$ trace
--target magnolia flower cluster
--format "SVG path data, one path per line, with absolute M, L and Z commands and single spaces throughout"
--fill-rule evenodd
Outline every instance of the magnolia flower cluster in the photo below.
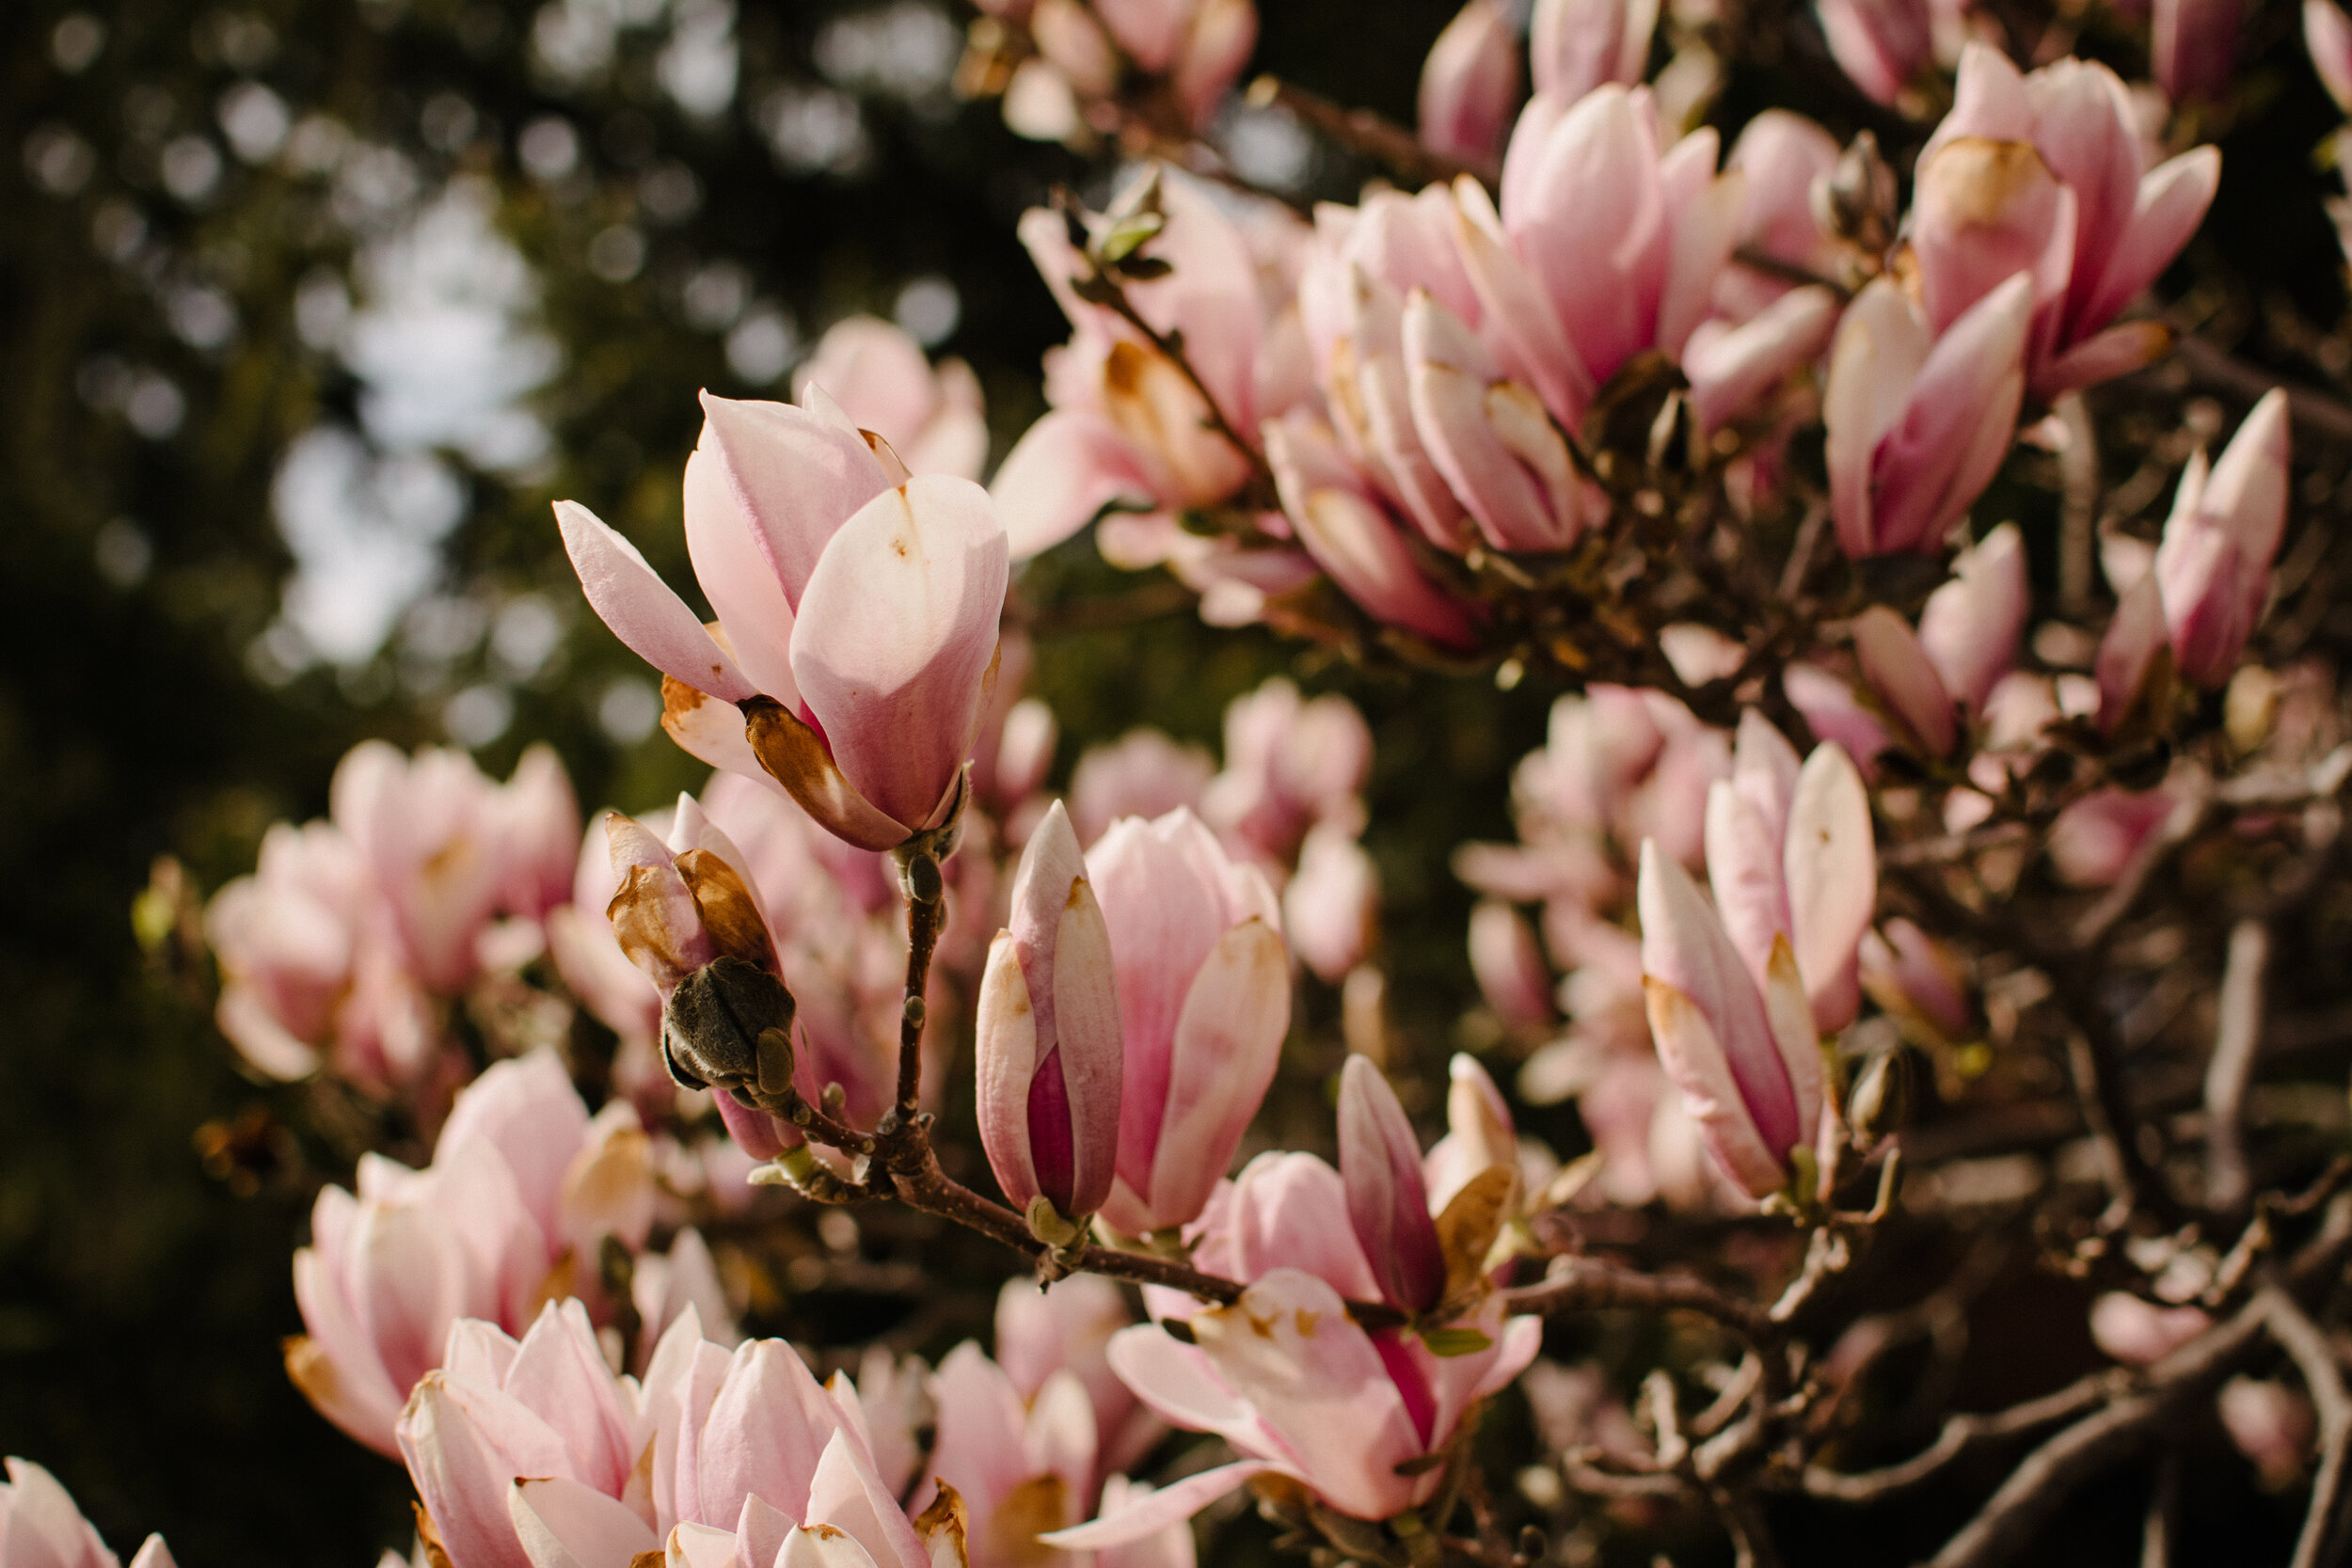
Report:
M 17 1568 L 119 1568 L 120 1560 L 84 1516 L 69 1493 L 46 1468 L 13 1455 L 6 1460 L 7 1481 L 0 1484 L 0 1561 Z M 174 1568 L 174 1559 L 161 1535 L 150 1535 L 132 1560 L 131 1568 Z
M 608 1320 L 619 1305 L 607 1294 L 603 1263 L 608 1246 L 635 1257 L 629 1305 L 651 1336 L 691 1307 L 723 1333 L 730 1320 L 710 1255 L 692 1228 L 678 1229 L 665 1255 L 644 1255 L 660 1210 L 653 1147 L 631 1104 L 616 1100 L 591 1117 L 552 1052 L 498 1064 L 459 1095 L 428 1167 L 414 1170 L 375 1153 L 362 1157 L 355 1193 L 334 1185 L 322 1190 L 312 1212 L 311 1243 L 294 1254 L 294 1283 L 307 1331 L 285 1345 L 288 1372 L 321 1413 L 356 1439 L 387 1453 L 394 1452 L 395 1425 L 414 1386 L 439 1362 L 453 1323 L 471 1319 L 520 1333 L 548 1303 L 576 1297 Z
M 532 747 L 503 786 L 487 780 L 465 752 L 431 748 L 407 757 L 381 741 L 358 745 L 340 763 L 329 788 L 330 816 L 303 825 L 275 824 L 265 833 L 255 872 L 223 886 L 206 910 L 206 935 L 223 972 L 218 1025 L 249 1065 L 271 1077 L 294 1080 L 323 1069 L 379 1095 L 404 1093 L 435 1117 L 463 1067 L 449 1038 L 447 1010 L 485 975 L 513 972 L 537 956 L 546 941 L 541 923 L 565 899 L 580 819 L 568 779 L 551 750 Z

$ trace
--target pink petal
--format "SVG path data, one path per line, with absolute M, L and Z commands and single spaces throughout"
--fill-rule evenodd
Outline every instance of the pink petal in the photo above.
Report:
M 883 490 L 884 475 L 873 453 L 854 433 L 803 409 L 781 403 L 729 400 L 702 394 L 706 420 L 699 451 L 713 458 L 722 485 L 707 495 L 731 494 L 739 514 L 735 525 L 746 528 L 791 608 L 799 610 L 809 580 L 834 532 Z M 705 493 L 690 492 L 690 502 Z
M 1790 941 L 1818 1030 L 1835 1033 L 1852 1020 L 1856 948 L 1875 911 L 1877 871 L 1868 796 L 1856 767 L 1842 746 L 1827 741 L 1815 749 L 1800 774 L 1790 811 L 1786 847 L 1786 882 L 1791 919 Z
M 1444 1289 L 1446 1270 L 1422 1180 L 1420 1146 L 1391 1086 L 1369 1059 L 1350 1054 L 1343 1072 L 1338 1122 L 1340 1161 L 1351 1225 L 1390 1304 L 1410 1313 L 1435 1307 Z
M 1570 343 L 1549 297 L 1513 248 L 1487 192 L 1470 176 L 1456 180 L 1454 238 L 1464 269 L 1481 305 L 1481 338 L 1511 377 L 1535 388 L 1553 417 L 1572 428 L 1580 424 L 1595 392 L 1593 378 Z
M 2004 523 L 1953 561 L 1954 578 L 1932 593 L 1921 615 L 1916 641 L 1954 702 L 1979 715 L 1994 686 L 2012 664 L 2031 599 L 2022 536 L 2013 523 Z
M 839 770 L 861 796 L 896 821 L 921 828 L 934 823 L 974 743 L 986 673 L 993 657 L 1009 570 L 1007 544 L 983 490 L 967 481 L 927 474 L 880 497 L 841 526 L 809 577 L 792 640 L 793 665 L 807 705 L 821 725 Z
M 1905 404 L 1934 343 L 1897 285 L 1880 278 L 1866 287 L 1845 312 L 1834 341 L 1823 398 L 1822 419 L 1826 433 L 1826 457 L 1837 538 L 1849 559 L 1860 559 L 1884 550 L 1874 495 L 1878 455 L 1883 442 L 1902 417 Z
M 1441 157 L 1480 165 L 1495 158 L 1521 96 L 1520 45 L 1496 0 L 1470 0 L 1434 42 L 1423 67 L 1418 100 L 1418 124 L 1422 143 Z
M 1864 673 L 1891 712 L 1915 736 L 1929 757 L 1947 757 L 1960 736 L 1952 704 L 1934 667 L 1906 622 L 1885 606 L 1872 606 L 1851 623 L 1855 651 Z
M 1135 1544 L 1189 1517 L 1255 1477 L 1279 1468 L 1266 1460 L 1244 1460 L 1196 1473 L 1164 1487 L 1129 1494 L 1135 1500 L 1090 1522 L 1041 1536 L 1041 1543 L 1070 1550 L 1099 1550 Z
M 1046 414 L 1024 435 L 1002 463 L 991 486 L 991 497 L 1005 525 L 1011 559 L 1025 560 L 1075 534 L 1113 503 L 1148 508 L 1159 500 L 1124 434 L 1089 410 L 1058 409 Z
M 566 1477 L 515 1479 L 508 1497 L 510 1517 L 518 1542 L 534 1568 L 628 1568 L 637 1554 L 660 1550 L 659 1537 L 633 1510 L 603 1492 Z
M 555 508 L 566 548 L 591 605 L 626 645 L 667 674 L 722 700 L 735 703 L 758 692 L 684 603 L 661 582 L 632 544 L 576 503 L 562 500 Z
M 781 583 L 760 546 L 714 452 L 699 451 L 689 457 L 685 472 L 684 531 L 695 575 L 723 630 L 727 646 L 748 677 L 766 694 L 791 707 L 800 701 L 788 657 L 794 616 Z

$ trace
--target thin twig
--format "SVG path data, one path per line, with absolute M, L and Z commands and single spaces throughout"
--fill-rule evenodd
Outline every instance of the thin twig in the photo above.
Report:
M 1843 1474 L 1816 1465 L 1805 1470 L 1803 1488 L 1809 1496 L 1853 1504 L 1876 1502 L 1931 1479 L 1963 1454 L 1984 1445 L 2024 1435 L 2098 1408 L 2128 1385 L 2128 1374 L 2110 1370 L 2083 1378 L 2054 1392 L 1995 1413 L 1957 1415 L 1947 1418 L 1932 1445 L 1908 1460 L 1874 1470 Z
M 2269 1334 L 2295 1362 L 2318 1412 L 2322 1455 L 2303 1525 L 2290 1568 L 2314 1568 L 2342 1555 L 2328 1551 L 2341 1512 L 2348 1443 L 2352 1443 L 2352 1394 L 2348 1394 L 2328 1338 L 2288 1292 L 2273 1284 L 2258 1293 L 2254 1306 L 2265 1313 Z
M 2251 401 L 2277 388 L 2285 389 L 2293 420 L 2307 433 L 2352 443 L 2352 406 L 2312 388 L 2284 381 L 2231 355 L 2228 351 L 2185 330 L 2176 336 L 2176 353 L 2195 379 Z
M 2212 779 L 2201 768 L 2185 768 L 2182 791 L 2165 820 L 2136 852 L 2116 883 L 2078 921 L 2073 932 L 2073 944 L 2077 951 L 2089 953 L 2100 947 L 2133 908 L 2155 873 L 2202 827 L 2213 800 Z
M 2139 1568 L 2174 1568 L 2173 1537 L 2177 1522 L 2183 1457 L 2176 1448 L 2166 1452 L 2158 1462 L 2143 1527 L 2143 1544 Z
M 2217 1004 L 2218 1021 L 2215 1045 L 2204 1082 L 2208 1151 L 2206 1206 L 2217 1213 L 2238 1212 L 2249 1199 L 2253 1185 L 2245 1149 L 2243 1114 L 2246 1093 L 2259 1050 L 2263 1026 L 2265 983 L 2271 945 L 2269 927 L 2259 920 L 2240 920 L 2231 933 Z
M 1502 1291 L 1507 1312 L 1548 1314 L 1565 1311 L 1624 1308 L 1658 1312 L 1682 1309 L 1708 1317 L 1753 1343 L 1769 1338 L 1773 1327 L 1763 1311 L 1690 1275 L 1647 1275 L 1591 1258 L 1555 1258 L 1545 1282 Z
M 945 921 L 945 896 L 930 899 L 908 899 L 908 913 L 910 943 L 902 1006 L 897 1077 L 897 1104 L 900 1119 L 910 1121 L 917 1115 L 920 1087 L 921 1037 L 927 1015 L 928 971 Z
M 2080 392 L 2069 392 L 2055 400 L 2053 410 L 2065 426 L 2069 439 L 2058 459 L 2063 489 L 2060 511 L 2058 566 L 2058 599 L 2062 613 L 2079 619 L 2088 612 L 2092 583 L 2095 532 L 2102 476 L 2095 427 Z

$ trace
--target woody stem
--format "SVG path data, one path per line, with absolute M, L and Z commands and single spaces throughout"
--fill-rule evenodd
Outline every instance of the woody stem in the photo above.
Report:
M 909 951 L 901 1016 L 897 1081 L 897 1103 L 899 1122 L 911 1125 L 916 1116 L 921 1076 L 920 1042 L 927 1013 L 926 997 L 929 970 L 945 918 L 945 893 L 930 900 L 908 899 Z

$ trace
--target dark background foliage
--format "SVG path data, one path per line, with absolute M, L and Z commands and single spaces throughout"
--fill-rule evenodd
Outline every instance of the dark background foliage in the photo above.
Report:
M 826 54 L 827 28 L 885 8 L 863 0 L 747 4 L 734 21 L 740 79 L 723 109 L 696 119 L 663 93 L 656 60 L 670 25 L 621 26 L 609 62 L 565 81 L 531 63 L 537 8 L 505 0 L 128 0 L 88 8 L 22 0 L 0 18 L 0 1449 L 51 1465 L 119 1549 L 160 1528 L 183 1562 L 363 1562 L 407 1539 L 405 1480 L 314 1418 L 280 1372 L 277 1339 L 297 1328 L 287 1266 L 319 1181 L 344 1177 L 352 1150 L 318 1134 L 294 1096 L 240 1078 L 208 1022 L 208 976 L 139 951 L 129 912 L 157 854 L 179 856 L 200 896 L 246 867 L 268 822 L 320 814 L 334 759 L 363 736 L 413 745 L 459 732 L 501 776 L 532 739 L 558 746 L 587 805 L 651 806 L 699 776 L 661 736 L 611 721 L 615 691 L 642 673 L 579 604 L 546 505 L 575 496 L 627 531 L 680 583 L 676 473 L 697 428 L 694 389 L 752 390 L 729 337 L 763 310 L 806 343 L 842 314 L 890 311 L 909 279 L 944 277 L 961 307 L 943 349 L 967 357 L 986 387 L 998 455 L 1039 409 L 1038 356 L 1065 328 L 1012 234 L 1015 217 L 1061 181 L 1100 196 L 1109 167 L 1012 138 L 993 110 Z M 462 507 L 428 590 L 379 649 L 342 665 L 307 661 L 279 619 L 290 557 L 272 490 L 289 446 L 317 425 L 366 433 L 369 388 L 305 314 L 363 291 L 352 263 L 456 177 L 496 191 L 496 224 L 536 272 L 535 319 L 562 363 L 527 401 L 551 437 L 539 462 L 485 469 L 441 447 Z M 1387 887 L 1387 960 L 1403 1049 L 1436 1068 L 1469 993 L 1451 845 L 1507 833 L 1507 768 L 1539 738 L 1550 691 L 1350 673 L 1259 634 L 1209 635 L 1183 611 L 1041 637 L 1038 687 L 1062 719 L 1064 768 L 1083 744 L 1144 721 L 1213 743 L 1223 703 L 1275 671 L 1351 692 L 1375 721 L 1373 844 Z M 2230 179 L 2193 264 L 2235 263 L 2205 303 L 2242 330 L 2282 303 L 2332 322 L 2340 289 L 2308 150 L 2332 124 L 2273 3 L 2256 12 L 2249 99 L 2276 102 L 2226 142 Z M 1422 55 L 1452 9 L 1445 0 L 1265 0 L 1258 68 L 1406 119 Z M 223 138 L 223 95 L 261 81 L 295 123 L 326 115 L 379 159 L 375 206 L 342 174 L 243 161 Z M 1842 135 L 1860 123 L 1803 25 L 1766 6 L 1748 24 L 1772 59 L 1735 78 L 1718 114 L 1728 131 L 1768 101 L 1811 109 Z M 1051 628 L 1057 606 L 1136 590 L 1077 545 L 1037 563 L 1018 591 Z M 853 119 L 864 147 L 812 166 L 769 134 L 782 106 L 814 104 Z M 501 652 L 511 605 L 552 609 L 556 639 L 535 662 Z M 519 152 L 528 126 L 570 126 L 573 166 L 532 174 Z M 1305 170 L 1309 192 L 1346 198 L 1361 170 L 1327 150 Z M 2137 1493 L 2090 1504 L 2087 1538 L 2113 1543 Z M 2285 332 L 2257 346 L 2305 374 L 2340 373 Z M 1565 1111 L 1536 1123 L 1564 1150 L 1579 1141 Z M 2239 1485 L 2204 1511 L 2249 1518 Z M 962 15 L 897 0 L 953 32 Z

